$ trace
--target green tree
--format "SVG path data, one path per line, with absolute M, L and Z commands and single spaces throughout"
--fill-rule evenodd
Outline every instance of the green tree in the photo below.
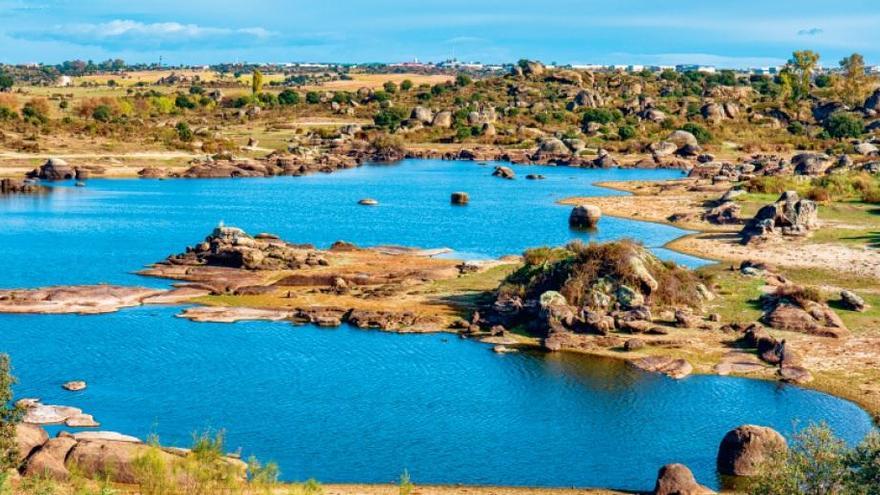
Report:
M 0 473 L 4 473 L 10 469 L 17 468 L 18 460 L 18 452 L 16 438 L 16 426 L 21 421 L 24 412 L 22 408 L 13 404 L 13 393 L 12 386 L 16 381 L 11 372 L 10 360 L 8 354 L 0 354 Z
M 464 87 L 470 85 L 472 82 L 472 78 L 466 74 L 460 74 L 456 76 L 455 84 L 460 87 Z
M 398 107 L 390 107 L 380 110 L 374 117 L 374 122 L 376 126 L 386 129 L 392 132 L 396 131 L 407 117 L 408 113 L 405 109 Z
M 254 69 L 252 73 L 252 94 L 256 95 L 260 93 L 262 89 L 263 85 L 263 75 L 258 69 Z
M 839 62 L 842 72 L 839 82 L 838 92 L 843 101 L 853 106 L 860 105 L 864 100 L 870 87 L 870 79 L 865 70 L 865 65 L 864 58 L 858 52 L 844 58 Z
M 295 105 L 300 102 L 300 97 L 298 93 L 290 89 L 284 89 L 278 96 L 278 101 L 281 105 L 288 106 Z
M 811 86 L 812 78 L 820 58 L 819 54 L 810 50 L 794 51 L 785 68 L 792 76 L 791 80 L 792 88 L 792 98 L 799 101 L 804 99 L 809 96 Z
M 175 106 L 182 109 L 192 109 L 196 108 L 196 103 L 185 94 L 178 94 L 175 99 Z
M 12 77 L 8 74 L 2 73 L 0 76 L 0 91 L 8 91 L 13 87 L 14 81 Z
M 398 89 L 396 84 L 392 81 L 388 81 L 383 84 L 383 88 L 386 93 L 392 94 L 396 93 L 397 89 Z
M 310 91 L 306 93 L 306 102 L 310 104 L 316 104 L 320 103 L 321 98 L 319 93 L 312 91 Z
M 831 137 L 840 139 L 847 138 L 858 138 L 864 133 L 865 127 L 864 122 L 861 117 L 855 114 L 843 112 L 837 112 L 828 118 L 824 124 L 824 127 Z
M 401 91 L 405 92 L 410 91 L 413 87 L 413 83 L 410 79 L 406 79 L 401 82 L 400 87 Z

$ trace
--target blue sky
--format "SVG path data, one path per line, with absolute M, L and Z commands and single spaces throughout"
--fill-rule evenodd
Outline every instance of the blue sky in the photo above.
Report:
M 501 62 L 530 58 L 559 63 L 624 63 L 647 64 L 707 63 L 720 66 L 739 67 L 781 64 L 794 49 L 810 48 L 821 53 L 823 65 L 835 65 L 840 58 L 853 52 L 863 53 L 868 63 L 880 64 L 880 5 L 877 0 L 680 0 L 676 1 L 554 0 L 319 0 L 297 1 L 265 0 L 141 0 L 0 0 L 0 63 L 53 62 L 76 58 L 100 60 L 119 57 L 131 62 L 153 62 L 205 64 L 224 61 L 283 62 L 292 61 L 391 62 L 415 59 L 437 61 L 454 56 L 464 61 Z

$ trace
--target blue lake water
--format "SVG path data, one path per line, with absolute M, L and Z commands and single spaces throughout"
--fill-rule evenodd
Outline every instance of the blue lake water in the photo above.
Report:
M 174 317 L 180 307 L 141 307 L 101 316 L 53 315 L 0 315 L 0 351 L 10 353 L 20 382 L 15 393 L 82 408 L 102 422 L 102 428 L 142 436 L 156 432 L 163 443 L 187 446 L 192 433 L 209 428 L 226 428 L 229 448 L 279 462 L 285 479 L 316 478 L 325 482 L 388 482 L 407 469 L 417 483 L 459 483 L 613 487 L 640 490 L 651 488 L 658 466 L 679 461 L 691 467 L 700 481 L 716 487 L 715 454 L 724 432 L 743 423 L 768 425 L 789 434 L 797 422 L 825 421 L 849 442 L 858 441 L 872 428 L 869 416 L 850 402 L 791 386 L 736 378 L 692 376 L 680 381 L 638 372 L 619 362 L 562 354 L 524 353 L 498 356 L 487 347 L 449 335 L 400 335 L 343 328 L 332 330 L 270 322 L 227 324 L 195 323 Z M 201 239 L 220 220 L 252 232 L 269 231 L 296 242 L 311 242 L 323 247 L 340 238 L 361 244 L 393 244 L 451 248 L 470 258 L 517 253 L 529 246 L 560 243 L 586 235 L 567 230 L 568 207 L 553 205 L 557 199 L 576 194 L 617 194 L 591 185 L 594 181 L 675 177 L 672 171 L 516 168 L 520 176 L 535 170 L 547 176 L 546 181 L 506 181 L 489 177 L 491 168 L 470 163 L 429 161 L 366 167 L 334 174 L 296 178 L 180 181 L 92 180 L 86 188 L 60 188 L 48 196 L 0 198 L 0 287 L 18 287 L 97 282 L 165 284 L 129 273 Z M 593 239 L 633 237 L 656 249 L 683 232 L 667 226 L 604 218 Z M 63 392 L 59 384 L 69 379 L 85 379 L 90 387 L 78 393 Z M 448 206 L 450 191 L 471 192 L 471 206 Z M 361 197 L 375 197 L 382 205 L 372 208 L 354 205 Z M 675 256 L 676 260 L 697 265 L 701 260 Z

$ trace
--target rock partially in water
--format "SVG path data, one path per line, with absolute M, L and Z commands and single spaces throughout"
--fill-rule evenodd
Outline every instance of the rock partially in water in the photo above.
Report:
M 501 178 L 510 180 L 515 179 L 515 172 L 511 168 L 504 166 L 496 166 L 492 174 L 493 176 Z
M 372 198 L 364 198 L 360 200 L 359 199 L 358 204 L 364 206 L 376 206 L 380 203 L 378 201 Z
M 655 495 L 697 495 L 712 494 L 714 492 L 698 483 L 689 468 L 682 464 L 668 464 L 659 469 L 655 487 L 653 493 Z
M 18 313 L 61 314 L 65 313 L 96 314 L 114 312 L 122 308 L 142 305 L 145 299 L 166 292 L 163 290 L 138 287 L 128 287 L 108 285 L 93 285 L 91 286 L 60 286 L 35 289 L 7 290 L 0 290 L 0 313 Z
M 469 203 L 469 194 L 465 192 L 452 192 L 450 199 L 451 204 L 456 205 L 465 205 Z
M 586 204 L 575 206 L 572 210 L 569 217 L 569 225 L 576 228 L 595 228 L 602 216 L 601 210 L 598 206 Z
M 292 318 L 293 311 L 238 307 L 212 306 L 198 306 L 187 308 L 177 316 L 197 322 L 208 322 L 231 323 L 242 321 L 279 321 Z
M 692 365 L 683 359 L 666 356 L 650 356 L 630 361 L 636 367 L 645 371 L 664 374 L 675 379 L 680 379 L 690 375 L 693 370 Z
M 69 391 L 79 391 L 84 390 L 87 386 L 86 381 L 76 380 L 74 381 L 69 381 L 62 384 L 62 388 Z
M 29 177 L 50 181 L 56 181 L 73 179 L 76 174 L 75 170 L 65 160 L 58 158 L 49 158 L 42 166 L 28 173 Z
M 753 476 L 759 474 L 763 462 L 770 459 L 774 455 L 787 449 L 787 445 L 783 436 L 771 428 L 753 425 L 743 425 L 728 432 L 724 437 L 719 447 L 717 458 L 717 464 L 719 472 L 724 475 L 739 476 Z

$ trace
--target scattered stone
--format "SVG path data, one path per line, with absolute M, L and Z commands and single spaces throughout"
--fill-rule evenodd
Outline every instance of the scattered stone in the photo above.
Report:
M 645 341 L 641 339 L 637 338 L 627 339 L 624 345 L 624 350 L 630 352 L 639 350 L 645 347 L 646 345 Z
M 863 298 L 862 298 L 850 290 L 842 290 L 840 293 L 841 301 L 841 305 L 845 308 L 852 311 L 862 312 L 866 310 L 867 306 Z
M 515 172 L 511 168 L 504 166 L 496 166 L 492 174 L 492 176 L 511 180 L 515 178 Z
M 759 474 L 762 463 L 778 452 L 786 450 L 787 445 L 783 436 L 773 429 L 766 427 L 751 425 L 744 425 L 728 432 L 724 437 L 720 445 L 717 457 L 717 464 L 719 472 L 723 475 L 740 476 L 753 476 Z
M 779 369 L 778 374 L 783 381 L 796 384 L 803 384 L 811 382 L 813 378 L 812 374 L 804 368 L 799 366 L 784 366 Z

